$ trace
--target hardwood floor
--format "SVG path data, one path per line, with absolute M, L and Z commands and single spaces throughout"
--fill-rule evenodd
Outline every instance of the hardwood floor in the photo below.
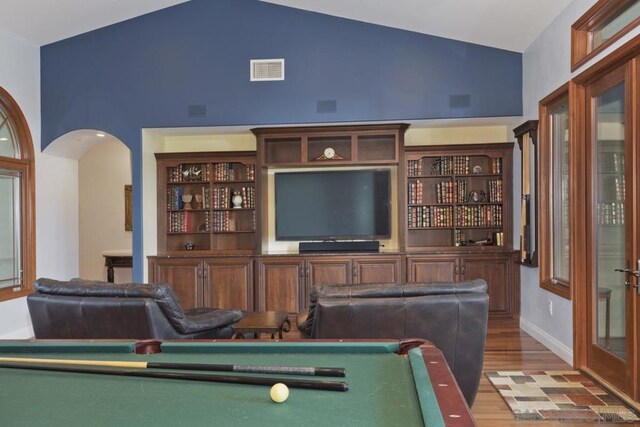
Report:
M 489 323 L 485 352 L 483 372 L 502 370 L 571 370 L 572 367 L 519 328 L 519 321 L 511 319 L 491 319 Z M 484 374 L 481 379 L 479 390 L 471 411 L 479 427 L 568 427 L 573 425 L 588 426 L 602 426 L 606 423 L 584 423 L 576 424 L 565 422 L 541 421 L 520 421 L 516 420 L 507 405 Z M 284 339 L 299 339 L 299 334 L 293 325 L 291 331 L 285 335 Z M 640 423 L 623 423 L 614 425 L 640 427 Z
M 484 361 L 484 371 L 509 370 L 570 370 L 572 367 L 526 333 L 520 330 L 518 320 L 491 320 L 489 324 Z M 541 421 L 517 421 L 499 394 L 483 374 L 478 393 L 472 409 L 472 413 L 479 427 L 499 427 L 512 426 L 523 427 L 528 426 L 542 427 L 559 426 L 566 427 L 574 424 L 563 422 Z M 604 423 L 581 423 L 580 426 L 599 425 L 604 425 Z M 640 423 L 626 423 L 617 425 L 632 426 L 640 426 Z

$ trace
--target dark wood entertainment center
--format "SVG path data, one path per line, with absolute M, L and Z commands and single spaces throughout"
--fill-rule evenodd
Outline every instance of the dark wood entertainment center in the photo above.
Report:
M 184 308 L 210 306 L 262 311 L 286 311 L 294 314 L 307 306 L 310 287 L 320 284 L 387 283 L 391 285 L 407 281 L 453 281 L 482 278 L 488 281 L 491 316 L 513 316 L 519 314 L 519 270 L 512 244 L 512 143 L 436 146 L 404 146 L 405 124 L 293 127 L 252 129 L 257 141 L 257 151 L 228 152 L 156 153 L 158 192 L 158 255 L 149 257 L 149 280 L 172 284 Z M 352 168 L 381 167 L 395 171 L 395 217 L 393 247 L 377 253 L 282 253 L 269 249 L 274 237 L 269 224 L 273 211 L 269 206 L 273 183 L 268 174 L 278 169 L 317 170 L 332 167 Z

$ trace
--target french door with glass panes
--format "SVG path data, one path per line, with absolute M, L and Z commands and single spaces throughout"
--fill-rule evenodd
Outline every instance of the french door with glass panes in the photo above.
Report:
M 631 78 L 632 67 L 629 63 L 602 76 L 585 86 L 585 178 L 586 201 L 585 212 L 585 232 L 584 270 L 587 310 L 586 365 L 588 369 L 627 395 L 634 395 L 634 363 L 636 355 L 635 301 L 640 267 L 637 243 L 636 186 L 637 148 L 632 129 L 634 111 Z

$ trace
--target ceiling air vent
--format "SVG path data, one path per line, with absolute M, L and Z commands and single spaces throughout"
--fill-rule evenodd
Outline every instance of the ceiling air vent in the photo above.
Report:
M 284 59 L 264 59 L 262 60 L 250 60 L 250 81 L 273 81 L 284 80 Z

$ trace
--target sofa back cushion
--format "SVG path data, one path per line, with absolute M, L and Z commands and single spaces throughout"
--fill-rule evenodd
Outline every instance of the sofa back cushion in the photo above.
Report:
M 41 278 L 35 281 L 34 289 L 36 293 L 41 294 L 64 296 L 124 298 L 130 299 L 141 298 L 147 298 L 154 301 L 174 327 L 181 333 L 185 334 L 190 332 L 186 316 L 171 286 L 167 284 L 148 284 L 134 283 L 118 284 L 80 279 L 73 279 L 69 281 L 61 281 L 45 278 Z M 107 300 L 102 300 L 104 304 Z

